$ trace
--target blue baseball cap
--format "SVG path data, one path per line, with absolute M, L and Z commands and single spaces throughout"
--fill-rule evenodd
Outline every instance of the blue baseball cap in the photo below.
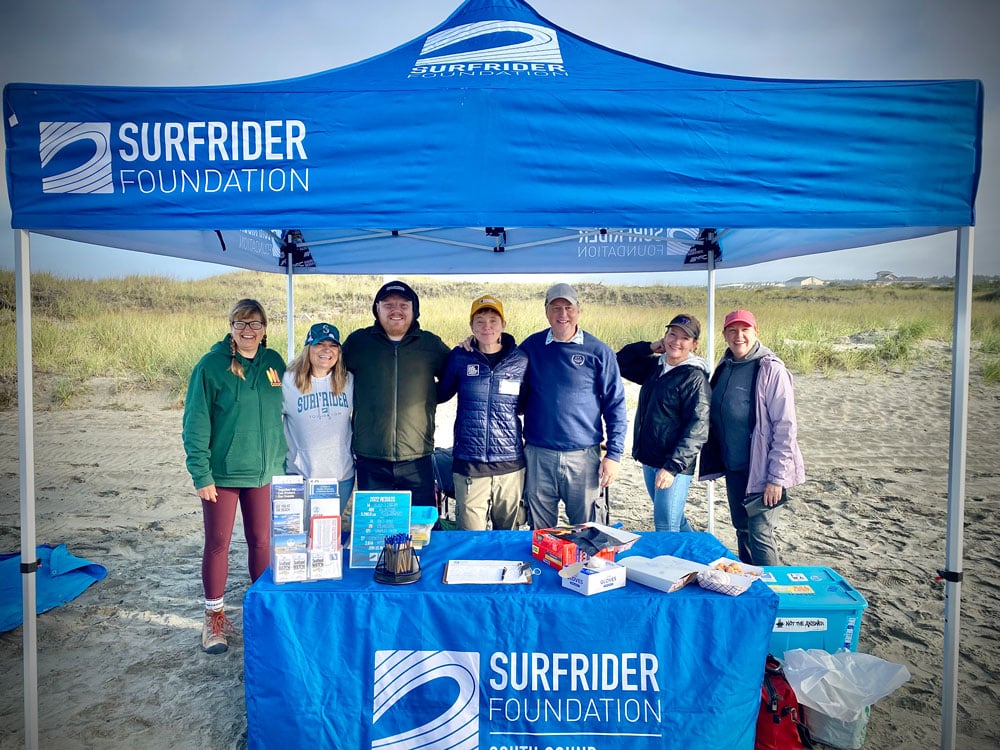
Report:
M 326 323 L 316 323 L 310 327 L 305 340 L 305 345 L 310 346 L 323 341 L 332 341 L 339 345 L 340 343 L 340 333 L 336 326 Z
M 674 317 L 667 325 L 668 328 L 676 328 L 682 331 L 697 342 L 700 336 L 700 322 L 693 315 L 685 314 L 681 314 Z

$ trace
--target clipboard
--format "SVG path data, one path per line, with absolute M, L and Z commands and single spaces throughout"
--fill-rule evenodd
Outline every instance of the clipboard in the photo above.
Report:
M 531 584 L 533 571 L 530 563 L 517 560 L 449 560 L 445 567 L 442 581 L 447 584 Z

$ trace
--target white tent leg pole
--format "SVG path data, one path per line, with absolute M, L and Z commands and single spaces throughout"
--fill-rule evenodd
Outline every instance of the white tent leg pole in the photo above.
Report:
M 286 302 L 287 334 L 287 353 L 286 362 L 291 360 L 294 356 L 295 346 L 294 303 L 293 264 L 291 253 L 287 257 L 287 279 Z
M 945 570 L 939 572 L 945 583 L 945 615 L 942 700 L 942 723 L 941 750 L 953 750 L 956 746 L 957 699 L 960 633 L 960 617 L 966 460 L 966 449 L 970 368 L 971 317 L 974 236 L 972 227 L 960 227 L 957 232 L 954 323 L 952 351 L 952 386 L 950 424 L 946 553 Z
M 707 338 L 706 343 L 705 358 L 709 363 L 710 368 L 714 368 L 714 329 L 715 307 L 715 257 L 713 251 L 708 251 L 708 260 L 707 299 L 706 324 Z M 706 486 L 707 520 L 707 532 L 714 535 L 715 529 L 714 496 L 715 481 L 709 481 Z
M 20 538 L 23 612 L 23 635 L 25 748 L 33 750 L 39 748 L 37 699 L 38 693 L 36 598 L 36 572 L 37 568 L 35 518 L 32 347 L 31 334 L 31 304 L 29 234 L 26 230 L 15 230 L 15 276 L 16 338 L 18 378 L 20 485 Z

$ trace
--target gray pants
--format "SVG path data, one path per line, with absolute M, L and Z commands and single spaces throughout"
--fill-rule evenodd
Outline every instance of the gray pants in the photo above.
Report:
M 748 481 L 748 472 L 744 471 L 726 472 L 725 476 L 728 502 L 732 521 L 736 531 L 738 546 L 738 556 L 742 562 L 759 566 L 776 566 L 781 565 L 776 541 L 774 535 L 778 514 L 783 511 L 781 506 L 768 510 L 750 518 L 743 505 Z
M 525 493 L 533 529 L 548 528 L 557 526 L 560 500 L 564 503 L 567 517 L 571 526 L 587 522 L 608 523 L 608 509 L 599 485 L 600 445 L 574 451 L 555 451 L 526 444 L 525 449 L 526 466 Z

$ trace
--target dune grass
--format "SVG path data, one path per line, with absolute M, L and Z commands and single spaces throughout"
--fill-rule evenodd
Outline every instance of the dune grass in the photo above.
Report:
M 213 343 L 226 335 L 228 307 L 241 296 L 257 298 L 269 313 L 268 345 L 286 354 L 286 278 L 275 274 L 235 272 L 191 281 L 149 275 L 97 280 L 65 279 L 43 273 L 32 276 L 33 355 L 36 374 L 54 377 L 53 402 L 67 405 L 91 377 L 105 377 L 130 383 L 130 387 L 169 387 L 182 396 L 191 368 Z M 762 340 L 785 360 L 794 372 L 882 372 L 906 367 L 926 340 L 950 341 L 954 303 L 951 287 L 858 285 L 797 289 L 774 287 L 717 290 L 715 353 L 700 352 L 713 361 L 722 353 L 721 320 L 726 311 L 737 308 L 752 309 L 760 322 Z M 631 341 L 656 339 L 672 315 L 687 311 L 705 323 L 706 295 L 705 288 L 657 285 L 641 287 L 578 283 L 584 327 L 616 349 Z M 472 298 L 488 291 L 503 300 L 511 333 L 519 340 L 546 325 L 542 297 L 552 278 L 541 277 L 537 283 L 493 284 L 408 277 L 421 296 L 421 324 L 453 346 L 468 334 L 468 311 Z M 301 275 L 294 280 L 295 339 L 297 351 L 310 324 L 322 320 L 337 324 L 343 335 L 372 323 L 372 297 L 383 281 L 379 276 Z M 1000 281 L 976 285 L 972 329 L 986 382 L 1000 383 Z M 0 408 L 11 408 L 16 399 L 15 303 L 13 273 L 0 272 Z

